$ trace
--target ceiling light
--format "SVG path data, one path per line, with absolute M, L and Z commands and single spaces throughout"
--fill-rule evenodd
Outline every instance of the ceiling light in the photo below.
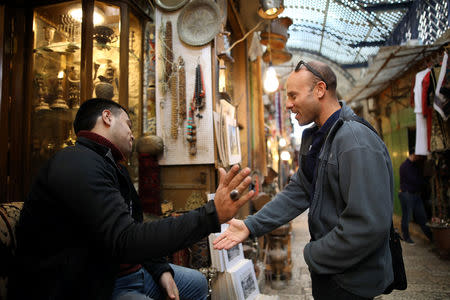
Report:
M 264 91 L 267 93 L 271 93 L 275 92 L 278 88 L 279 87 L 279 83 L 276 72 L 274 68 L 270 63 L 268 68 L 266 71 L 264 78 Z
M 283 12 L 284 8 L 283 4 L 283 0 L 260 0 L 260 8 L 258 9 L 258 13 L 262 18 L 267 19 L 273 19 Z
M 287 151 L 282 151 L 280 155 L 281 159 L 281 160 L 285 161 L 289 161 L 291 158 L 291 156 L 289 152 Z
M 72 18 L 81 23 L 82 22 L 83 12 L 81 7 L 75 7 L 69 10 L 69 14 Z M 104 21 L 104 15 L 102 11 L 99 8 L 95 7 L 94 10 L 94 19 L 93 21 L 94 25 L 98 25 L 103 23 Z

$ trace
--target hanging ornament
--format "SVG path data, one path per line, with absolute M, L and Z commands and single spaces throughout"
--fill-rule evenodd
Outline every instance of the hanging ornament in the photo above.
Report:
M 165 72 L 166 77 L 165 78 L 166 82 L 169 80 L 172 73 L 173 50 L 172 35 L 172 25 L 171 21 L 167 21 L 166 23 L 165 34 L 164 44 L 165 48 L 165 68 L 166 74 Z
M 187 123 L 187 140 L 189 143 L 189 151 L 190 155 L 195 155 L 197 151 L 196 146 L 196 126 L 194 117 L 195 111 L 195 99 L 193 99 L 193 100 L 190 104 Z
M 173 66 L 172 74 L 169 79 L 169 86 L 171 98 L 171 135 L 173 139 L 177 139 L 178 133 L 178 116 L 179 118 L 178 107 L 179 105 L 177 97 L 178 96 L 177 91 L 177 67 L 175 63 Z
M 180 56 L 178 59 L 178 91 L 179 113 L 179 119 L 180 127 L 182 127 L 183 123 L 186 118 L 186 83 L 185 64 L 183 58 Z
M 198 64 L 196 68 L 195 83 L 194 96 L 194 100 L 195 108 L 197 111 L 197 115 L 195 115 L 199 118 L 202 118 L 202 114 L 201 116 L 200 111 L 204 108 L 205 102 L 205 93 L 204 89 L 203 78 L 200 64 Z

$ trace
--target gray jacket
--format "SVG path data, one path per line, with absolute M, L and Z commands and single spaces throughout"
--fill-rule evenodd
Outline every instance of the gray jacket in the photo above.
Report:
M 283 191 L 254 215 L 250 216 L 244 221 L 253 236 L 260 236 L 288 222 L 309 208 L 308 220 L 311 240 L 304 248 L 304 258 L 311 272 L 319 274 L 333 274 L 333 279 L 343 288 L 357 295 L 365 297 L 373 297 L 382 293 L 393 280 L 393 274 L 389 242 L 389 237 L 393 208 L 393 195 L 394 191 L 392 166 L 388 150 L 379 136 L 362 123 L 352 120 L 354 112 L 341 101 L 342 107 L 339 118 L 330 130 L 320 152 L 316 169 L 316 181 L 314 194 L 311 198 L 312 187 L 302 172 L 300 168 Z M 302 138 L 299 163 L 308 151 L 313 140 Z

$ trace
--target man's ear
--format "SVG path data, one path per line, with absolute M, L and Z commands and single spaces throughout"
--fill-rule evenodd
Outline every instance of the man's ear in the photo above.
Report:
M 319 98 L 323 98 L 325 94 L 326 90 L 326 84 L 322 81 L 321 81 L 317 83 L 316 88 L 316 96 Z
M 111 126 L 112 120 L 112 112 L 110 110 L 106 109 L 104 111 L 103 109 L 102 116 L 102 120 L 106 125 Z

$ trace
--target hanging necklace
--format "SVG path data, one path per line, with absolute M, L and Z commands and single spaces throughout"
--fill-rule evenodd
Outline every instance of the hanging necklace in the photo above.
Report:
M 205 93 L 204 89 L 203 78 L 200 64 L 198 64 L 196 68 L 195 85 L 194 97 L 194 101 L 195 109 L 197 110 L 197 114 L 196 117 L 201 118 L 202 118 L 202 114 L 201 116 L 200 111 L 204 108 L 205 102 Z
M 179 118 L 178 109 L 178 105 L 179 105 L 177 97 L 177 65 L 175 64 L 174 63 L 172 73 L 169 79 L 169 86 L 171 98 L 171 135 L 173 139 L 177 139 L 178 133 L 178 116 Z
M 183 123 L 186 118 L 186 83 L 185 64 L 183 58 L 180 56 L 178 59 L 178 91 L 179 113 L 179 126 L 183 128 Z
M 165 47 L 165 81 L 168 82 L 172 73 L 173 50 L 172 35 L 172 25 L 171 21 L 167 21 L 166 23 L 165 36 L 165 41 L 164 39 Z
M 189 143 L 189 147 L 190 145 L 189 151 L 190 155 L 195 155 L 197 151 L 196 146 L 196 126 L 194 118 L 195 109 L 194 98 L 193 100 L 190 104 L 189 108 L 187 124 L 187 140 Z

